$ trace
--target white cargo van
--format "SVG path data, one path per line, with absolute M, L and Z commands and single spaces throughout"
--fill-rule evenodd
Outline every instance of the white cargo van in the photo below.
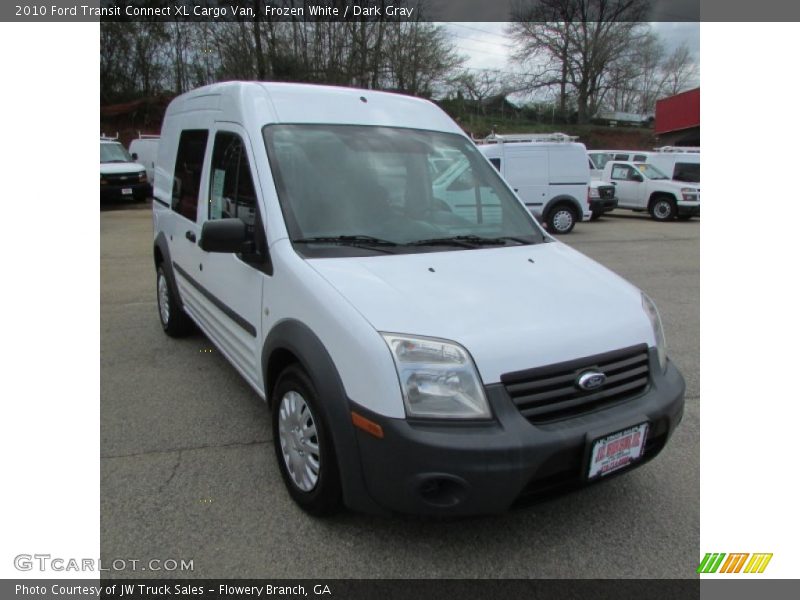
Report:
M 173 99 L 165 114 L 156 168 L 153 247 L 158 315 L 165 333 L 178 337 L 196 324 L 270 408 L 275 458 L 290 496 L 307 512 L 323 516 L 343 505 L 365 511 L 460 515 L 500 512 L 529 495 L 596 482 L 649 461 L 662 450 L 683 416 L 685 384 L 667 355 L 661 322 L 653 300 L 618 276 L 544 232 L 502 178 L 453 120 L 434 104 L 421 99 L 366 90 L 280 83 L 230 82 L 200 88 Z M 455 211 L 433 181 L 463 162 L 459 185 L 474 201 L 470 210 Z M 492 199 L 489 214 L 482 213 L 483 199 Z M 603 320 L 588 306 L 603 306 Z M 198 384 L 187 371 L 186 386 Z
M 493 135 L 480 142 L 479 149 L 499 171 L 535 217 L 546 224 L 550 232 L 557 234 L 569 234 L 577 221 L 587 221 L 592 217 L 588 201 L 588 190 L 590 174 L 586 159 L 586 149 L 584 145 L 576 142 L 574 137 L 557 133 L 548 134 Z
M 158 149 L 160 135 L 149 135 L 140 133 L 138 138 L 132 140 L 129 146 L 129 153 L 133 160 L 144 166 L 146 171 L 148 181 L 152 186 L 154 179 L 154 172 Z
M 649 153 L 646 162 L 658 168 L 673 180 L 691 183 L 700 183 L 700 148 L 694 147 L 681 147 L 665 146 L 655 149 L 655 152 Z

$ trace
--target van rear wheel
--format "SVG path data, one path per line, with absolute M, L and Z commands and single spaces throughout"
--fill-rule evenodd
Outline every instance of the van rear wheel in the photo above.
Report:
M 299 365 L 291 365 L 282 372 L 278 379 L 272 394 L 272 422 L 274 449 L 281 474 L 290 496 L 305 511 L 314 516 L 327 516 L 338 512 L 342 505 L 342 494 L 338 465 L 329 430 L 316 390 L 304 370 Z
M 192 329 L 192 324 L 190 320 L 178 303 L 173 292 L 174 288 L 165 272 L 163 267 L 160 263 L 157 269 L 157 298 L 159 318 L 163 329 L 166 334 L 172 337 L 182 337 L 189 333 Z
M 559 235 L 570 233 L 574 227 L 577 218 L 577 214 L 574 208 L 567 204 L 559 204 L 552 209 L 549 214 L 546 221 L 550 232 Z

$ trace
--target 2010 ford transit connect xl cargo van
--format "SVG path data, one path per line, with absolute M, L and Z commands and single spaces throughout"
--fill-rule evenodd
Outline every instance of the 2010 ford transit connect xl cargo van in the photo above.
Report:
M 276 460 L 291 497 L 310 514 L 328 514 L 342 504 L 363 511 L 461 515 L 500 512 L 530 493 L 597 481 L 641 464 L 660 453 L 683 415 L 684 380 L 665 354 L 664 334 L 656 307 L 646 295 L 611 272 L 545 233 L 484 156 L 445 113 L 430 102 L 405 96 L 354 89 L 252 82 L 215 84 L 175 98 L 165 114 L 155 178 L 154 243 L 158 312 L 166 334 L 178 336 L 194 322 L 271 407 Z M 434 192 L 436 176 L 460 161 L 470 166 L 459 184 L 472 191 L 470 210 L 455 210 Z M 586 305 L 606 306 L 601 321 Z

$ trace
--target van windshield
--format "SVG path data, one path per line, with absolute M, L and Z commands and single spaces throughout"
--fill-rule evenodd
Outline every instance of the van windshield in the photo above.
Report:
M 126 162 L 132 162 L 132 159 L 125 148 L 120 143 L 100 143 L 100 162 L 103 163 Z
M 546 238 L 529 213 L 503 182 L 496 171 L 467 139 L 455 134 L 392 127 L 344 125 L 304 125 L 267 125 L 263 131 L 268 154 L 287 228 L 298 253 L 314 256 L 333 256 L 471 249 L 482 247 L 539 243 Z

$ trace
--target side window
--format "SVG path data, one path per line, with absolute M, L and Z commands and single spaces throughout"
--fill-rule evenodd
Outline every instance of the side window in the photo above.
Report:
M 627 154 L 615 154 L 613 158 L 615 159 L 613 160 L 629 160 L 629 155 Z
M 197 216 L 197 207 L 204 156 L 208 137 L 208 130 L 185 130 L 181 134 L 176 158 L 172 194 L 172 209 L 188 219 L 195 222 Z
M 501 171 L 501 159 L 499 158 L 490 158 L 489 160 L 494 167 L 499 171 L 497 172 Z
M 674 168 L 673 177 L 674 180 L 687 182 L 698 183 L 700 182 L 700 165 L 696 163 L 676 163 Z
M 634 155 L 633 160 L 635 162 L 646 162 L 648 156 L 641 154 L 637 155 Z
M 614 165 L 612 169 L 611 179 L 616 180 L 626 180 L 630 179 L 630 168 L 625 165 Z
M 215 135 L 210 174 L 210 188 L 208 204 L 208 219 L 239 218 L 246 224 L 248 233 L 253 234 L 256 222 L 256 195 L 248 159 L 242 139 L 239 135 L 228 132 L 219 132 Z

